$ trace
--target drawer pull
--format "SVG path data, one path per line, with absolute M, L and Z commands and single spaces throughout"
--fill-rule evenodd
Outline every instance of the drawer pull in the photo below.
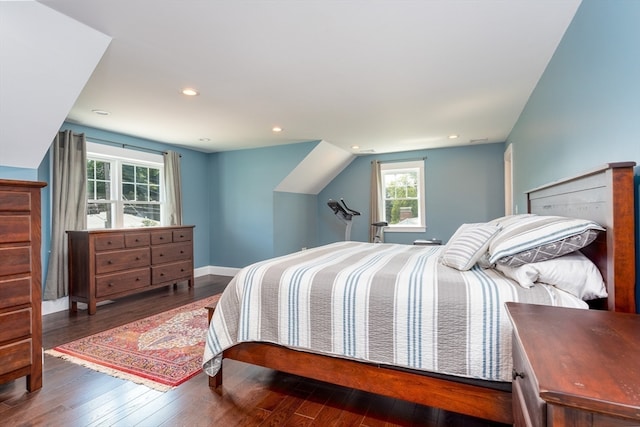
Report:
M 181 250 L 180 253 L 183 254 L 184 254 L 184 250 Z
M 140 257 L 136 257 L 136 261 L 141 259 L 140 258 Z
M 137 237 L 135 240 L 135 242 L 139 242 L 140 241 Z
M 112 243 L 112 241 L 108 241 L 107 244 L 107 245 L 111 245 Z
M 512 370 L 512 379 L 515 380 L 519 377 L 523 379 L 525 378 L 525 373 L 523 372 L 518 372 L 514 367 Z
M 178 237 L 183 238 L 184 238 L 184 234 L 183 236 L 182 234 Z
M 161 277 L 165 275 L 164 273 L 160 273 L 160 275 Z
M 108 260 L 108 264 L 111 265 L 113 263 L 112 260 Z
M 140 281 L 140 278 L 139 277 L 136 277 L 135 281 L 138 281 L 136 282 Z
M 109 282 L 108 285 L 109 287 L 113 287 L 114 283 L 113 285 L 113 282 Z

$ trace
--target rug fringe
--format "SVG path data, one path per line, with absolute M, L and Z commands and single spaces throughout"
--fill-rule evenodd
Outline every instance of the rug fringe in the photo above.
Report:
M 133 382 L 161 392 L 165 392 L 170 390 L 175 387 L 162 384 L 120 371 L 87 361 L 83 359 L 60 352 L 53 349 L 49 349 L 44 352 L 50 355 L 93 370 L 102 373 L 121 379 Z

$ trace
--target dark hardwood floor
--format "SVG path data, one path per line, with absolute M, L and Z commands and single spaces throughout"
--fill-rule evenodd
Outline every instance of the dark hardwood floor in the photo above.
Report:
M 201 373 L 178 387 L 164 393 L 87 369 L 45 354 L 44 359 L 43 389 L 28 394 L 24 378 L 0 386 L 0 426 L 7 426 L 232 426 L 448 426 L 495 427 L 503 425 L 306 379 L 230 360 L 225 361 L 225 376 L 222 396 L 209 388 L 206 375 Z M 176 288 L 168 287 L 121 299 L 99 307 L 95 315 L 89 316 L 84 310 L 72 315 L 66 311 L 43 316 L 43 344 L 46 349 L 219 293 L 231 278 L 220 276 L 199 277 L 191 291 L 184 283 Z

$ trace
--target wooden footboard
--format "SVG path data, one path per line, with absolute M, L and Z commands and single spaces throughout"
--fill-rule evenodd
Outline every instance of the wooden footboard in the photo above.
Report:
M 223 357 L 313 379 L 433 407 L 512 425 L 512 400 L 510 391 L 499 390 L 431 377 L 422 373 L 417 373 L 344 359 L 298 351 L 267 343 L 241 343 L 225 351 Z M 217 378 L 209 383 L 213 386 L 220 386 L 222 379 L 220 371 Z

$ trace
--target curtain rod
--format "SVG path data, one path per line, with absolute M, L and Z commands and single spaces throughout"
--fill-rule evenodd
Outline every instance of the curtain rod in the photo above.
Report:
M 110 145 L 119 146 L 123 148 L 129 148 L 134 149 L 140 151 L 145 151 L 160 154 L 167 154 L 167 151 L 160 150 L 143 147 L 133 145 L 124 143 L 120 143 L 113 141 L 92 137 L 87 137 L 87 140 L 105 143 Z
M 386 160 L 380 160 L 379 163 L 388 163 L 399 162 L 416 161 L 423 160 L 423 161 L 427 159 L 427 156 L 423 156 L 425 157 L 409 158 L 400 159 Z

